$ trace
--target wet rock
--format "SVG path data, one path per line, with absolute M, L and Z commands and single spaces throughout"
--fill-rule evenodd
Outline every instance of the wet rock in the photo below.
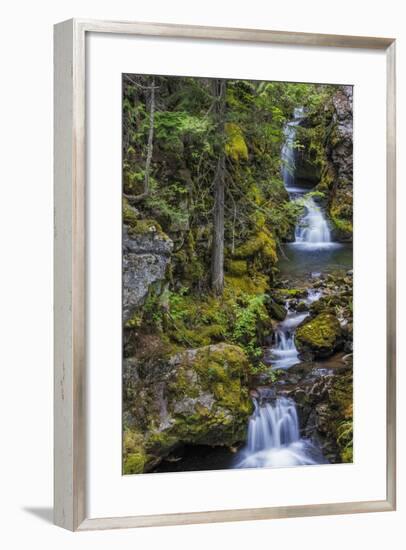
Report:
M 302 301 L 298 303 L 295 309 L 296 309 L 297 312 L 303 312 L 308 311 L 309 307 L 307 303 L 306 305 L 306 302 Z
M 285 307 L 279 303 L 274 300 L 270 299 L 267 304 L 267 308 L 272 319 L 274 319 L 278 321 L 282 321 L 286 318 L 287 312 Z

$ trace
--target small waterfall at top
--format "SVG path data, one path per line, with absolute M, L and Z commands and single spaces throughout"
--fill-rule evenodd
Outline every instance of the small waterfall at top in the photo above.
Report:
M 294 244 L 303 246 L 310 249 L 329 248 L 336 245 L 331 240 L 330 230 L 326 219 L 322 210 L 316 203 L 312 197 L 304 196 L 303 201 L 305 209 L 305 213 L 296 227 Z M 295 160 L 295 150 L 294 145 L 297 128 L 304 115 L 303 107 L 294 109 L 294 116 L 293 120 L 287 123 L 284 130 L 285 140 L 281 153 L 282 159 L 282 176 L 285 187 L 289 194 L 295 197 L 307 194 L 310 189 L 296 185 L 295 171 L 296 167 Z
M 290 193 L 301 192 L 302 188 L 295 187 L 295 178 L 294 174 L 295 168 L 295 157 L 294 142 L 296 135 L 296 128 L 303 116 L 304 112 L 302 107 L 294 109 L 294 119 L 285 125 L 284 134 L 285 138 L 281 153 L 282 159 L 282 176 L 285 188 Z
M 236 468 L 281 467 L 320 463 L 320 457 L 317 461 L 311 456 L 312 444 L 300 438 L 299 423 L 295 403 L 291 398 L 279 397 L 272 403 L 261 404 L 254 398 L 254 405 L 255 409 L 249 421 L 247 446 L 237 456 Z

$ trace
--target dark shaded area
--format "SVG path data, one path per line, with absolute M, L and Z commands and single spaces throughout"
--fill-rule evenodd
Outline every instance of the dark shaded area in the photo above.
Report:
M 174 472 L 193 471 L 216 470 L 228 469 L 232 466 L 235 456 L 228 448 L 222 447 L 213 447 L 198 445 L 185 445 L 179 453 L 179 454 L 161 462 L 152 472 Z

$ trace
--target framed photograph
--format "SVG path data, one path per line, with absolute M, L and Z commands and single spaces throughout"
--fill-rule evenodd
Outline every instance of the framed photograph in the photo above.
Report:
M 247 520 L 395 510 L 395 436 L 395 39 L 143 23 L 72 20 L 55 25 L 55 523 L 70 530 L 81 530 Z

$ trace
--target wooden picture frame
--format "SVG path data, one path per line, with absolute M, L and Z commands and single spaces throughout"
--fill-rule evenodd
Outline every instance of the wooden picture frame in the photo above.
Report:
M 282 518 L 396 510 L 396 410 L 395 255 L 395 166 L 396 162 L 395 121 L 395 40 L 391 38 L 380 38 L 286 32 L 278 31 L 143 23 L 78 20 L 74 19 L 55 25 L 55 122 L 55 163 L 54 170 L 55 192 L 55 319 L 54 397 L 55 473 L 55 524 L 70 530 L 84 530 Z M 112 518 L 87 519 L 86 514 L 86 391 L 85 270 L 86 266 L 85 211 L 86 168 L 85 143 L 86 34 L 91 32 L 209 40 L 243 41 L 310 46 L 380 50 L 386 54 L 387 72 L 387 338 L 387 452 L 386 499 L 378 501 L 345 502 L 341 503 L 214 511 Z

